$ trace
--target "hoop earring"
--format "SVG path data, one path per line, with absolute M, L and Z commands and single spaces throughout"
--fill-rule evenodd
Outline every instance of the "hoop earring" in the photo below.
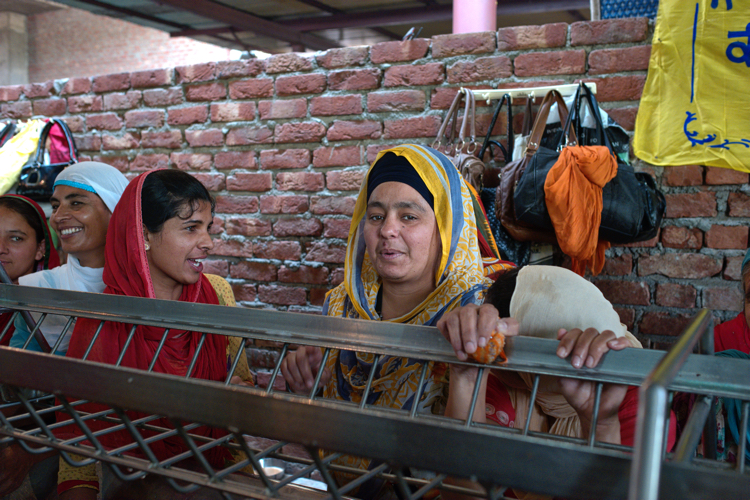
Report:
M 150 250 L 150 246 L 147 241 L 145 244 L 145 250 L 148 251 Z

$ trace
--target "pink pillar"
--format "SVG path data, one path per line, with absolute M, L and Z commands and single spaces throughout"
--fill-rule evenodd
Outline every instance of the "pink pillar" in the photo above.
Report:
M 453 0 L 453 34 L 489 31 L 495 31 L 497 26 L 497 0 Z

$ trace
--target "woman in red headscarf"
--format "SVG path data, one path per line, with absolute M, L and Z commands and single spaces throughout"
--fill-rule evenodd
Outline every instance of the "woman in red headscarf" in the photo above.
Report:
M 130 183 L 112 215 L 107 236 L 104 273 L 105 294 L 152 298 L 196 303 L 234 305 L 234 298 L 227 282 L 218 276 L 204 275 L 202 261 L 213 247 L 209 232 L 213 219 L 214 200 L 203 185 L 189 174 L 176 170 L 158 170 L 142 174 Z M 234 356 L 239 349 L 240 339 L 207 333 L 190 377 L 225 382 Z M 154 371 L 185 377 L 203 334 L 171 329 L 154 366 Z M 147 370 L 165 333 L 163 328 L 138 325 L 120 366 Z M 86 360 L 115 364 L 127 342 L 131 325 L 106 321 Z M 98 484 L 94 467 L 75 469 L 61 461 L 58 488 L 61 498 L 95 497 Z M 79 319 L 74 330 L 67 356 L 82 358 L 95 334 L 99 320 Z M 178 455 L 188 449 L 180 437 L 176 436 L 151 442 L 150 447 L 159 460 Z M 118 431 L 100 436 L 99 441 L 109 449 L 132 443 L 133 439 L 127 431 Z M 214 447 L 204 454 L 215 467 L 220 467 L 232 457 L 224 447 Z M 232 382 L 252 381 L 245 356 L 240 361 Z M 226 431 L 202 427 L 190 431 L 214 439 L 226 435 Z M 106 406 L 90 403 L 77 407 L 78 411 L 91 412 L 105 410 Z M 91 420 L 89 426 L 95 431 L 110 427 L 114 424 Z M 160 427 L 172 428 L 168 419 L 160 419 L 150 423 Z M 145 415 L 136 412 L 127 412 L 132 421 Z M 155 431 L 141 430 L 143 437 L 157 435 Z M 81 430 L 71 428 L 72 435 L 80 435 Z M 58 418 L 68 419 L 67 415 L 61 414 Z

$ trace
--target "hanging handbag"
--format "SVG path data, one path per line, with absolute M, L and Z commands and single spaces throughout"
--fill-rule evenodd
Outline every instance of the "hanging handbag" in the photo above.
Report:
M 485 168 L 483 178 L 483 184 L 485 188 L 494 188 L 499 186 L 499 178 L 502 167 L 511 160 L 510 153 L 514 147 L 512 103 L 510 94 L 504 94 L 494 112 L 490 123 L 482 146 L 478 155 L 479 158 L 484 159 L 487 152 L 489 152 L 491 157 L 489 161 L 485 161 Z M 493 130 L 496 124 L 498 116 L 504 105 L 506 106 L 507 118 L 507 148 L 500 142 L 491 138 Z M 496 151 L 502 153 L 501 158 L 499 160 Z
M 16 123 L 11 120 L 5 125 L 0 133 L 0 147 L 3 145 L 14 136 L 17 129 Z
M 17 193 L 38 201 L 48 201 L 52 194 L 52 189 L 58 174 L 66 167 L 77 162 L 77 149 L 70 129 L 63 120 L 53 118 L 48 121 L 42 130 L 36 152 L 22 168 L 18 186 Z
M 41 131 L 45 124 L 43 120 L 35 119 L 19 125 L 20 130 L 0 148 L 0 195 L 9 191 L 18 181 L 23 167 L 28 161 L 31 156 L 35 153 L 38 146 Z
M 537 164 L 554 164 L 559 154 L 557 151 L 539 147 L 539 143 L 553 103 L 558 103 L 557 109 L 562 123 L 566 123 L 568 117 L 567 108 L 560 93 L 555 90 L 550 90 L 542 102 L 533 127 L 524 156 L 520 160 L 512 161 L 503 169 L 500 179 L 500 186 L 497 191 L 496 204 L 496 212 L 499 216 L 502 224 L 513 238 L 518 241 L 529 241 L 547 243 L 557 242 L 553 227 L 540 227 L 518 219 L 514 199 L 514 193 L 526 170 Z M 574 132 L 570 128 L 569 143 L 575 145 L 576 139 Z
M 532 108 L 533 98 L 534 97 L 530 96 L 526 99 L 526 103 L 521 133 L 514 136 L 514 139 L 512 151 L 512 160 L 517 160 L 522 158 L 525 153 L 525 151 L 529 138 L 533 121 L 533 112 Z

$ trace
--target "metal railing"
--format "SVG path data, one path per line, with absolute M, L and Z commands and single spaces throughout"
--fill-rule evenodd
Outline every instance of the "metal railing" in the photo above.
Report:
M 318 396 L 317 385 L 305 396 L 272 390 L 284 353 L 298 344 L 323 347 L 325 356 L 335 348 L 449 363 L 458 363 L 451 347 L 434 328 L 269 311 L 216 306 L 0 285 L 0 308 L 145 325 L 277 342 L 284 347 L 266 389 L 228 385 L 236 363 L 223 383 L 179 377 L 9 348 L 0 348 L 0 379 L 19 399 L 0 408 L 16 415 L 1 418 L 0 443 L 16 441 L 31 452 L 59 451 L 70 463 L 104 462 L 122 480 L 133 480 L 149 474 L 163 477 L 180 492 L 205 486 L 227 497 L 294 498 L 307 495 L 337 498 L 358 494 L 355 487 L 374 477 L 390 483 L 403 498 L 416 500 L 435 489 L 466 494 L 470 491 L 450 483 L 449 477 L 468 478 L 483 485 L 488 499 L 502 498 L 506 488 L 570 498 L 748 498 L 750 477 L 743 467 L 703 460 L 677 460 L 665 451 L 664 393 L 679 391 L 744 400 L 743 428 L 747 428 L 750 393 L 750 362 L 690 354 L 693 344 L 708 326 L 705 312 L 687 329 L 685 337 L 666 358 L 663 352 L 633 349 L 609 353 L 596 369 L 575 369 L 555 354 L 557 342 L 533 338 L 513 338 L 507 343 L 508 364 L 488 368 L 533 373 L 536 387 L 542 375 L 573 377 L 604 383 L 639 385 L 651 375 L 641 394 L 649 395 L 649 387 L 658 387 L 660 397 L 641 399 L 636 448 L 536 432 L 528 428 L 512 429 L 401 410 L 329 400 Z M 111 430 L 91 431 L 86 423 L 96 419 L 110 422 L 132 434 L 133 444 L 113 450 L 99 444 L 97 439 Z M 153 441 L 179 435 L 189 451 L 160 462 L 150 451 Z M 210 467 L 204 453 L 218 445 L 234 450 L 237 462 L 220 469 Z M 278 457 L 292 464 L 285 478 L 273 481 L 260 465 L 260 458 Z M 374 460 L 370 470 L 356 470 L 334 462 L 342 453 Z M 292 482 L 313 473 L 328 486 L 325 493 L 309 491 Z M 212 440 L 190 431 L 203 424 L 228 431 L 226 436 Z M 65 439 L 59 435 L 63 416 L 83 430 L 79 437 Z M 108 405 L 109 410 L 92 415 L 76 410 L 84 400 Z M 690 455 L 695 433 L 685 432 L 682 455 Z M 289 442 L 304 447 L 309 455 L 284 453 Z M 245 435 L 269 439 L 267 446 L 248 445 Z M 341 485 L 333 477 L 346 472 L 356 480 Z M 151 415 L 134 421 L 127 418 L 126 409 Z M 172 424 L 168 429 L 153 422 L 166 416 Z M 139 428 L 157 432 L 156 437 L 142 438 Z M 701 429 L 701 414 L 696 414 L 692 428 Z M 253 467 L 253 475 L 237 472 L 248 464 Z M 33 398 L 28 389 L 50 394 Z M 57 411 L 58 423 L 50 418 Z

